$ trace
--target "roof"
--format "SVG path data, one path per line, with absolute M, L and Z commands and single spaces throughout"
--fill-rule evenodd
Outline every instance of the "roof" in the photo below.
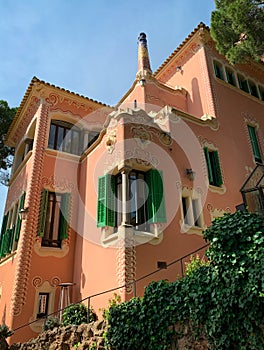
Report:
M 200 22 L 198 26 L 185 38 L 182 42 L 172 53 L 162 64 L 154 73 L 153 75 L 156 77 L 161 71 L 171 60 L 186 44 L 200 29 L 204 29 L 210 31 L 210 28 L 207 26 L 202 22 Z
M 105 107 L 110 107 L 111 109 L 111 106 L 105 104 L 89 98 L 79 94 L 66 89 L 62 88 L 39 79 L 38 78 L 34 76 L 30 82 L 30 83 L 24 95 L 16 114 L 13 120 L 6 136 L 6 142 L 8 142 L 8 139 L 11 133 L 11 131 L 19 118 L 20 114 L 24 107 L 27 101 L 29 96 L 32 91 L 35 84 L 38 83 L 45 85 L 45 86 L 54 88 L 60 91 L 62 91 L 70 94 L 74 96 L 82 98 L 89 102 Z

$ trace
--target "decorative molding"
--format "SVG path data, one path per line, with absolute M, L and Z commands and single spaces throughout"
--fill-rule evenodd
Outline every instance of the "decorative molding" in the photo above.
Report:
M 60 177 L 56 177 L 53 175 L 52 175 L 48 177 L 42 177 L 42 181 L 41 182 L 43 186 L 44 187 L 49 190 L 53 191 L 57 191 L 66 192 L 66 191 L 71 192 L 75 190 L 75 184 L 67 179 L 68 178 Z
M 212 220 L 216 218 L 222 217 L 225 213 L 231 213 L 231 209 L 230 207 L 226 207 L 226 209 L 218 208 L 214 208 L 214 206 L 210 203 L 207 204 L 207 209 L 209 212 L 211 217 L 211 221 Z
M 133 228 L 123 228 L 123 235 L 120 234 L 119 237 L 117 247 L 118 245 L 117 254 L 117 277 L 119 286 L 123 286 L 128 283 L 125 288 L 119 289 L 122 294 L 124 293 L 129 294 L 133 293 L 133 282 L 136 276 L 136 257 L 135 242 L 133 236 Z
M 32 283 L 33 287 L 38 288 L 41 286 L 42 282 L 42 278 L 39 276 L 37 276 L 32 279 Z
M 108 128 L 107 131 L 107 133 L 105 137 L 105 145 L 107 149 L 108 153 L 112 154 L 115 148 L 115 145 L 117 141 L 117 128 Z
M 32 252 L 34 240 L 37 231 L 40 203 L 41 182 L 43 169 L 45 144 L 48 126 L 49 107 L 45 104 L 41 103 L 37 112 L 37 118 L 35 136 L 35 140 L 32 153 L 32 167 L 28 177 L 29 178 L 25 202 L 25 206 L 30 208 L 29 209 L 26 220 L 22 222 L 19 247 L 17 254 L 17 266 L 11 302 L 11 314 L 15 316 L 19 316 L 26 301 L 31 264 Z
M 14 135 L 11 138 L 15 145 L 17 145 L 18 142 L 26 132 L 28 126 L 30 122 L 33 118 L 37 111 L 39 107 L 39 104 L 40 100 L 38 97 L 34 96 L 32 96 L 26 110 L 23 114 L 23 119 L 22 117 L 19 123 L 19 127 L 16 127 Z
M 201 51 L 200 49 L 199 56 L 200 66 L 202 78 L 204 85 L 205 94 L 206 98 L 206 114 L 210 115 L 211 116 L 216 116 L 216 112 L 214 104 L 214 99 L 212 85 L 210 77 L 210 73 L 208 68 L 209 64 L 206 53 L 206 49 L 204 47 Z
M 72 109 L 82 110 L 88 113 L 92 112 L 94 109 L 86 104 L 84 103 L 78 102 L 77 100 L 64 95 L 52 92 L 45 99 L 46 103 L 49 105 L 52 110 L 56 110 L 55 106 L 56 107 L 60 110 L 64 112 L 69 112 L 73 113 Z M 71 107 L 70 109 L 64 107 L 64 105 Z
M 58 258 L 62 258 L 66 256 L 69 252 L 69 238 L 65 240 L 63 240 L 61 248 L 43 247 L 41 245 L 41 238 L 37 237 L 36 239 L 33 247 L 35 252 L 38 256 L 46 257 L 50 256 Z M 69 231 L 71 231 L 70 228 Z

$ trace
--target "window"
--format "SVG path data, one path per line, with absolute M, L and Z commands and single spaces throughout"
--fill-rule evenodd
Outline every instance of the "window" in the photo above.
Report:
M 263 102 L 264 100 L 264 88 L 260 86 L 258 86 L 259 90 L 260 98 Z
M 214 61 L 213 66 L 214 64 L 214 69 L 216 77 L 222 80 L 224 80 L 224 77 L 222 64 L 218 63 L 219 62 Z
M 97 226 L 100 227 L 108 226 L 117 227 L 121 225 L 124 213 L 124 205 L 123 198 L 127 198 L 125 211 L 126 223 L 132 225 L 137 229 L 143 231 L 148 231 L 148 223 L 166 222 L 166 217 L 163 186 L 162 173 L 155 168 L 145 173 L 133 170 L 126 174 L 119 174 L 115 176 L 108 174 L 99 178 L 98 183 L 98 195 L 97 218 Z M 124 188 L 123 181 L 126 181 L 126 194 L 123 193 Z
M 240 75 L 238 75 L 238 81 L 240 89 L 248 93 L 249 93 L 249 89 L 248 82 L 245 78 L 244 76 Z
M 49 297 L 49 293 L 39 293 L 38 298 L 38 303 L 37 318 L 42 318 L 48 315 L 48 307 Z
M 39 227 L 38 234 L 42 239 L 41 246 L 60 248 L 62 240 L 68 238 L 68 223 L 70 208 L 70 194 L 68 193 L 58 194 L 60 193 L 50 192 L 43 188 L 42 195 Z
M 250 138 L 250 140 L 253 152 L 254 158 L 256 162 L 262 163 L 262 160 L 261 153 L 257 136 L 256 130 L 257 129 L 253 126 L 248 125 L 248 130 Z
M 190 226 L 203 227 L 202 216 L 201 214 L 202 212 L 200 201 L 198 198 L 193 198 L 190 196 L 183 196 L 182 198 L 182 202 L 183 220 L 185 225 Z
M 52 149 L 77 155 L 80 155 L 82 146 L 81 143 L 81 130 L 74 126 L 68 123 L 60 121 L 55 121 L 55 120 L 51 122 L 49 136 L 48 147 Z
M 8 213 L 4 216 L 1 230 L 0 239 L 0 258 L 5 256 L 16 250 L 20 234 L 21 226 L 21 220 L 18 214 L 20 209 L 24 208 L 25 192 L 21 196 L 19 202 L 15 203 L 14 207 L 10 209 Z
M 87 148 L 91 146 L 98 138 L 100 133 L 98 132 L 92 131 L 94 132 L 89 132 L 88 137 L 88 143 Z
M 209 150 L 206 146 L 204 149 L 208 173 L 209 184 L 212 185 L 220 187 L 223 183 L 222 176 L 218 151 L 214 150 Z
M 226 72 L 227 82 L 232 85 L 235 86 L 236 86 L 235 74 L 234 71 L 229 68 L 226 68 Z
M 257 98 L 259 98 L 257 87 L 255 83 L 251 81 L 248 81 L 249 88 L 250 92 L 251 95 Z

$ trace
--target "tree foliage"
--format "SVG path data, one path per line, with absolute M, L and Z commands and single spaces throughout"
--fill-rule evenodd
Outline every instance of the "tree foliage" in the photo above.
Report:
M 106 335 L 107 345 L 116 350 L 126 349 L 157 350 L 166 350 L 176 340 L 182 337 L 184 327 L 188 325 L 194 337 L 206 335 L 212 350 L 262 350 L 264 346 L 264 335 L 263 331 L 264 315 L 264 219 L 256 214 L 237 212 L 233 214 L 228 214 L 214 221 L 211 227 L 205 231 L 204 236 L 211 244 L 207 254 L 210 261 L 210 265 L 202 263 L 200 267 L 192 262 L 191 273 L 183 278 L 171 283 L 165 281 L 153 282 L 147 287 L 143 298 L 134 298 L 127 302 L 114 305 L 110 308 L 108 315 L 109 328 Z
M 96 314 L 95 314 L 91 308 L 89 311 L 89 320 L 87 319 L 88 317 L 88 310 L 87 308 L 84 304 L 81 303 L 77 304 L 73 304 L 69 306 L 64 310 L 63 315 L 63 320 L 62 322 L 63 326 L 72 325 L 79 325 L 83 323 L 88 323 L 88 321 L 91 322 L 96 320 L 97 318 Z
M 264 1 L 252 0 L 215 0 L 216 10 L 212 12 L 211 19 L 211 35 L 216 42 L 216 46 L 220 53 L 226 56 L 229 62 L 233 64 L 245 62 L 252 58 L 258 62 L 264 54 L 264 32 L 263 28 L 264 18 Z
M 4 172 L 10 168 L 12 164 L 12 157 L 14 153 L 14 149 L 7 146 L 4 144 L 5 137 L 13 119 L 17 110 L 17 108 L 10 108 L 7 102 L 2 100 L 0 100 L 0 181 L 4 182 L 6 172 Z

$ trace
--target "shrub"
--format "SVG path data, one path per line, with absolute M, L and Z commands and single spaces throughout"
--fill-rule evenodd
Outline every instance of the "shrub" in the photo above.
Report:
M 0 337 L 1 337 L 5 339 L 11 336 L 14 333 L 11 329 L 10 331 L 9 328 L 6 324 L 2 324 L 1 326 L 0 324 Z
M 60 325 L 59 321 L 57 317 L 53 317 L 52 316 L 48 317 L 43 326 L 42 330 L 45 331 L 54 329 L 54 328 L 59 326 Z
M 186 268 L 185 271 L 186 276 L 188 276 L 192 275 L 194 271 L 195 271 L 199 268 L 203 266 L 205 266 L 209 265 L 209 262 L 205 261 L 204 256 L 202 259 L 197 253 L 196 257 L 192 256 L 191 257 L 189 262 L 185 264 Z
M 72 325 L 79 325 L 83 323 L 88 323 L 96 320 L 97 318 L 96 314 L 94 313 L 92 309 L 90 309 L 89 318 L 89 320 L 87 320 L 87 316 L 88 312 L 87 308 L 84 304 L 80 303 L 78 304 L 73 304 L 66 308 L 64 312 L 63 313 L 63 320 L 62 322 L 63 326 Z

